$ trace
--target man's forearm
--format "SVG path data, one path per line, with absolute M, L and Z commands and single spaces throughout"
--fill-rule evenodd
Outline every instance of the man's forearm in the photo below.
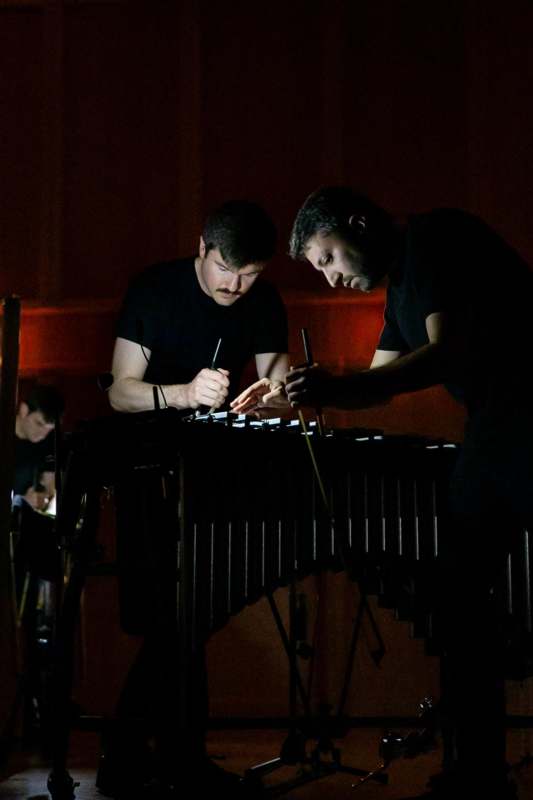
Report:
M 145 411 L 154 409 L 154 385 L 134 378 L 123 378 L 114 382 L 109 391 L 110 404 L 114 410 L 122 412 L 134 412 Z M 186 409 L 190 407 L 189 394 L 188 395 L 189 384 L 172 384 L 174 385 L 155 386 L 161 409 L 167 405 L 180 409 Z
M 331 396 L 332 404 L 342 408 L 360 408 L 387 402 L 393 395 L 420 390 L 443 382 L 449 377 L 447 363 L 442 346 L 438 343 L 430 343 L 385 365 L 361 371 L 352 375 L 340 376 L 333 379 Z

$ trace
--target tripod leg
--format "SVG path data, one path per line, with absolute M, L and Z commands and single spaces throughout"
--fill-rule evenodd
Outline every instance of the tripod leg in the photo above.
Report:
M 274 619 L 284 648 L 291 663 L 291 649 L 290 640 L 284 625 L 276 603 L 272 595 L 268 593 L 267 597 L 271 610 Z M 294 663 L 295 679 L 299 695 L 306 715 L 310 715 L 311 712 L 310 707 L 309 698 L 296 663 Z
M 296 613 L 296 597 L 295 582 L 292 578 L 289 587 L 289 602 L 290 630 L 288 635 L 276 603 L 272 595 L 267 595 L 268 600 L 281 640 L 289 661 L 289 702 L 290 724 L 289 732 L 282 745 L 279 757 L 274 758 L 251 767 L 245 772 L 245 781 L 249 788 L 257 790 L 261 788 L 261 778 L 286 765 L 304 764 L 306 760 L 306 738 L 297 725 L 296 702 L 298 692 L 302 701 L 306 716 L 310 717 L 310 704 L 297 666 L 295 617 Z
M 361 593 L 359 605 L 353 626 L 344 679 L 338 706 L 337 717 L 341 717 L 343 714 L 351 681 L 356 650 L 358 645 L 363 620 L 365 612 L 378 642 L 378 648 L 379 660 L 374 658 L 375 663 L 379 663 L 385 651 L 384 643 L 371 608 L 368 603 L 368 596 L 365 589 L 359 584 Z

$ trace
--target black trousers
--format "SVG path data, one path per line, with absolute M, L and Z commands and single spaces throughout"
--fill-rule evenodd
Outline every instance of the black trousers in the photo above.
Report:
M 466 781 L 471 781 L 479 788 L 481 782 L 492 788 L 505 779 L 506 769 L 505 745 L 505 689 L 506 633 L 505 615 L 500 588 L 504 579 L 507 555 L 523 529 L 533 523 L 533 434 L 530 421 L 516 418 L 513 425 L 479 426 L 476 421 L 468 428 L 464 447 L 453 475 L 451 485 L 451 522 L 442 550 L 438 611 L 444 646 L 442 661 L 443 706 L 453 728 L 458 769 Z
M 117 517 L 117 551 L 121 624 L 126 632 L 144 637 L 141 649 L 127 676 L 117 707 L 119 731 L 137 731 L 155 742 L 159 761 L 165 770 L 172 771 L 201 760 L 205 755 L 205 735 L 208 713 L 208 696 L 204 646 L 199 646 L 194 653 L 186 654 L 182 652 L 177 614 L 177 550 L 180 533 L 178 515 L 178 480 L 155 470 L 131 472 L 115 489 Z M 187 668 L 187 696 L 183 698 L 182 683 Z

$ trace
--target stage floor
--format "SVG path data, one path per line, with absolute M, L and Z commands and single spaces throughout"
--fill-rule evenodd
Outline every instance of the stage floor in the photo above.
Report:
M 441 753 L 438 749 L 413 759 L 400 758 L 394 761 L 388 769 L 389 782 L 385 785 L 369 781 L 354 789 L 352 785 L 358 780 L 346 774 L 335 774 L 291 790 L 290 796 L 298 800 L 317 800 L 324 797 L 341 800 L 394 800 L 422 793 L 429 776 L 439 770 Z M 223 768 L 243 774 L 247 768 L 277 756 L 285 734 L 278 730 L 218 730 L 210 732 L 208 742 L 209 752 Z M 0 800 L 44 800 L 49 797 L 45 786 L 50 769 L 40 756 L 30 751 L 13 752 L 0 784 Z M 94 784 L 99 745 L 99 736 L 91 732 L 77 732 L 73 734 L 69 767 L 72 777 L 81 784 L 76 790 L 77 800 L 102 800 L 102 796 L 96 789 Z M 336 743 L 340 747 L 343 764 L 369 770 L 376 768 L 379 763 L 378 747 L 382 731 L 374 728 L 357 728 Z M 509 761 L 515 764 L 528 755 L 532 732 L 513 731 L 508 733 Z M 519 800 L 529 800 L 533 795 L 533 764 L 528 764 L 513 772 L 519 791 Z M 264 781 L 269 785 L 294 777 L 296 773 L 294 768 L 285 767 L 282 771 L 276 772 Z M 188 791 L 183 796 L 191 796 Z

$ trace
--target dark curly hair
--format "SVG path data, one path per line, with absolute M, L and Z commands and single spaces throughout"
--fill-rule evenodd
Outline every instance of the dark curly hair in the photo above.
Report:
M 269 215 L 256 203 L 244 200 L 226 202 L 208 216 L 203 229 L 202 236 L 206 249 L 206 253 L 213 249 L 219 249 L 222 257 L 228 265 L 238 269 L 250 264 L 269 260 L 274 255 L 276 244 L 276 229 Z
M 309 195 L 298 212 L 290 235 L 289 254 L 294 259 L 304 259 L 306 246 L 310 238 L 319 233 L 323 235 L 337 233 L 349 242 L 361 244 L 361 232 L 356 230 L 350 223 L 351 217 L 364 217 L 366 221 L 367 236 L 374 238 L 382 232 L 390 230 L 393 224 L 391 216 L 383 209 L 378 206 L 365 195 L 347 186 L 332 186 L 321 188 Z
M 56 419 L 63 413 L 65 405 L 64 398 L 55 386 L 47 384 L 37 384 L 30 391 L 25 401 L 30 412 L 40 411 L 46 422 L 51 423 L 55 423 Z

